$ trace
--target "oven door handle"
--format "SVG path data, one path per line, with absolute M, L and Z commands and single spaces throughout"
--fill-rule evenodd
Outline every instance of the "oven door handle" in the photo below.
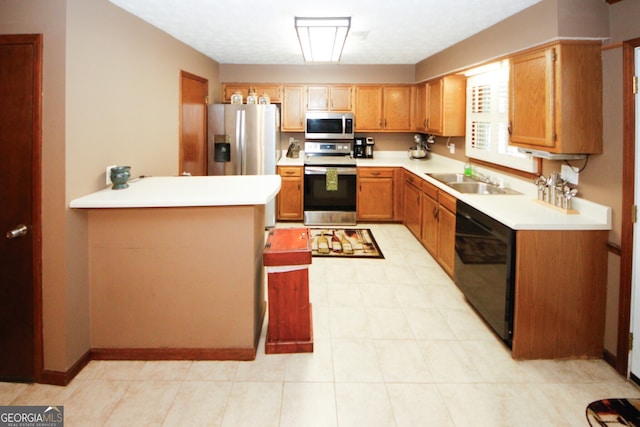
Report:
M 335 167 L 335 168 L 323 166 L 304 166 L 304 175 L 326 175 L 328 169 L 336 169 L 339 176 L 340 175 L 356 175 L 356 167 Z

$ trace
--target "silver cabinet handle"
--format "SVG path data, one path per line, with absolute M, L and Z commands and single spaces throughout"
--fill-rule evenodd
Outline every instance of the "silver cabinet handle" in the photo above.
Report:
M 22 224 L 20 224 L 14 229 L 7 232 L 6 235 L 7 239 L 11 239 L 27 235 L 28 229 L 26 225 Z

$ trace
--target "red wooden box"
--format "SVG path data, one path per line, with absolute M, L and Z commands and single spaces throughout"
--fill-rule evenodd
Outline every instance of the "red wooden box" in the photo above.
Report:
M 311 249 L 308 228 L 274 228 L 269 234 L 263 255 L 263 261 L 268 273 L 268 304 L 269 316 L 265 350 L 266 354 L 285 353 L 313 352 L 312 310 L 309 300 L 308 275 L 308 266 L 311 262 Z

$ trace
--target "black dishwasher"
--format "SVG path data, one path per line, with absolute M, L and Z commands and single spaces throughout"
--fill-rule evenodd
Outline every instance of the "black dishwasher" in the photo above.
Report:
M 463 202 L 458 199 L 456 218 L 454 280 L 469 302 L 510 348 L 512 344 L 515 282 L 515 250 L 516 232 L 510 228 Z

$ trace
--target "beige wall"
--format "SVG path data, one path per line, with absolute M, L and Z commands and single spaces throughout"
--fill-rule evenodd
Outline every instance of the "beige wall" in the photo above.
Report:
M 0 2 L 0 33 L 42 33 L 44 37 L 43 118 L 43 201 L 43 282 L 44 356 L 45 370 L 66 371 L 89 349 L 89 304 L 86 213 L 69 210 L 70 199 L 104 188 L 104 167 L 115 163 L 131 165 L 133 174 L 169 175 L 178 173 L 179 70 L 185 70 L 209 79 L 211 99 L 219 96 L 218 64 L 162 32 L 116 7 L 106 0 L 8 0 Z
M 285 83 L 414 83 L 415 75 L 415 66 L 403 64 L 397 65 L 306 65 L 254 65 L 220 64 L 220 81 L 225 82 Z

